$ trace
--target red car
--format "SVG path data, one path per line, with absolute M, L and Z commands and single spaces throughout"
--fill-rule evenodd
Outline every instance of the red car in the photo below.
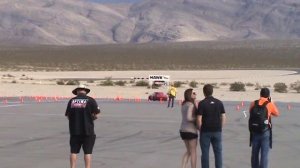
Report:
M 167 101 L 168 100 L 168 96 L 162 92 L 155 92 L 151 95 L 149 95 L 148 100 L 154 101 L 158 101 L 162 100 L 163 101 Z

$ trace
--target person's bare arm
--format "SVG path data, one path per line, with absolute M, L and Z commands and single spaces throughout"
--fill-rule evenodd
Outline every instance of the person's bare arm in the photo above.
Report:
M 202 115 L 198 115 L 197 118 L 197 126 L 200 131 L 202 124 Z
M 280 114 L 278 109 L 276 105 L 272 102 L 267 106 L 269 106 L 271 107 L 267 109 L 270 109 L 271 115 L 276 117 L 280 116 L 278 115 Z
M 196 115 L 197 117 L 196 118 L 196 122 L 198 130 L 200 130 L 202 126 L 202 122 L 203 108 L 201 104 L 201 103 L 200 101 L 197 107 Z
M 194 103 L 196 110 L 197 111 L 199 107 L 199 105 L 196 99 L 194 102 Z
M 221 115 L 221 120 L 222 126 L 223 128 L 226 123 L 226 117 L 225 113 Z

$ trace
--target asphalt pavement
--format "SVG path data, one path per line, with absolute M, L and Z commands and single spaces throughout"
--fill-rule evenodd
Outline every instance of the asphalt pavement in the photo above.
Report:
M 181 158 L 185 149 L 184 145 L 179 136 L 179 129 L 181 117 L 179 101 L 174 108 L 166 108 L 166 102 L 130 101 L 118 101 L 97 99 L 102 112 L 99 119 L 95 121 L 95 128 L 97 136 L 93 157 L 93 167 L 100 168 L 179 168 L 181 163 Z M 67 99 L 61 99 L 57 100 L 53 99 L 39 101 L 38 99 L 33 99 L 20 101 L 20 98 L 10 98 L 8 102 L 2 101 L 0 104 L 0 168 L 65 168 L 69 167 L 69 144 L 68 121 L 64 115 L 67 103 Z M 273 148 L 270 154 L 270 168 L 298 168 L 300 163 L 299 157 L 300 153 L 300 136 L 299 132 L 300 124 L 298 120 L 300 119 L 300 104 L 277 103 L 281 112 L 281 116 L 273 119 L 273 123 L 274 127 L 273 132 L 274 138 Z M 249 102 L 245 102 L 244 105 L 240 102 L 224 102 L 227 113 L 228 121 L 223 131 L 223 140 L 224 168 L 246 168 L 250 167 L 250 157 L 249 136 L 247 122 Z M 78 168 L 83 168 L 83 155 L 81 152 L 78 162 Z M 198 148 L 198 167 L 200 167 L 200 148 Z M 211 166 L 214 162 L 213 155 L 211 151 Z

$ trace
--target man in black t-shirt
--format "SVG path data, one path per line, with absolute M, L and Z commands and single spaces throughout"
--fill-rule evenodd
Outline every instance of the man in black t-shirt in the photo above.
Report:
M 95 143 L 96 135 L 94 131 L 94 122 L 97 118 L 97 116 L 100 112 L 99 108 L 96 101 L 92 98 L 86 95 L 91 91 L 86 86 L 81 85 L 75 89 L 71 92 L 77 96 L 73 98 L 68 102 L 67 109 L 65 115 L 69 120 L 70 143 L 71 151 L 70 162 L 71 168 L 75 168 L 76 166 L 77 155 L 80 151 L 82 146 L 84 152 L 85 168 L 91 168 L 91 156 L 93 149 Z
M 224 106 L 222 102 L 212 96 L 213 92 L 213 86 L 208 84 L 203 87 L 203 91 L 205 99 L 199 102 L 197 113 L 197 124 L 200 131 L 200 145 L 202 154 L 201 159 L 202 168 L 209 168 L 209 152 L 210 144 L 212 144 L 213 149 L 215 157 L 215 168 L 222 168 L 222 136 L 221 132 L 226 119 Z

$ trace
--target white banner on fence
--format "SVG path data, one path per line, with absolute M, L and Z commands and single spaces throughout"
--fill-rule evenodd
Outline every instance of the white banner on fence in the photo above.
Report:
M 169 85 L 170 81 L 170 76 L 168 75 L 149 75 L 149 79 L 148 77 L 149 83 L 150 85 L 155 84 L 160 84 Z

